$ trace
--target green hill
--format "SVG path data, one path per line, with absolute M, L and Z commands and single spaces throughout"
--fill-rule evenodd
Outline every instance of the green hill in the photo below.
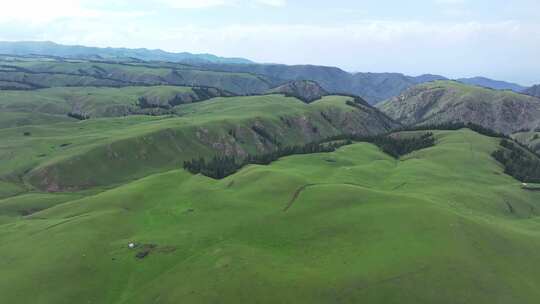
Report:
M 191 86 L 214 87 L 240 95 L 247 94 L 262 93 L 280 83 L 263 76 L 246 73 L 224 72 L 210 70 L 179 63 L 164 62 L 116 61 L 75 59 L 71 60 L 52 58 L 30 58 L 12 57 L 4 58 L 0 55 L 0 89 L 32 89 L 58 87 L 80 87 L 84 86 L 103 87 L 115 87 L 159 85 Z
M 153 173 L 180 168 L 183 162 L 199 156 L 208 157 L 216 154 L 235 155 L 241 156 L 269 152 L 279 145 L 284 146 L 302 144 L 344 134 L 370 135 L 384 133 L 397 125 L 377 110 L 365 105 L 351 106 L 352 97 L 328 96 L 308 105 L 295 98 L 288 98 L 281 95 L 259 96 L 218 98 L 203 102 L 187 104 L 171 108 L 169 116 L 148 116 L 134 115 L 125 117 L 94 119 L 0 129 L 0 160 L 0 179 L 33 188 L 50 191 L 63 191 L 83 189 L 98 186 L 110 186 Z M 103 93 L 111 98 L 104 101 L 123 103 L 122 98 L 116 98 L 114 94 L 139 93 L 143 90 L 156 90 L 152 88 L 127 88 L 109 93 L 112 89 Z M 99 104 L 89 102 L 89 106 L 98 108 Z M 159 88 L 161 92 L 170 88 Z M 23 102 L 15 103 L 22 107 Z
M 0 126 L 18 126 L 28 124 L 41 124 L 39 119 L 14 119 L 7 116 L 16 115 L 23 117 L 41 115 L 55 116 L 69 115 L 73 117 L 84 118 L 116 117 L 137 114 L 163 114 L 172 113 L 171 109 L 179 105 L 202 101 L 217 97 L 229 97 L 233 94 L 214 88 L 198 87 L 158 86 L 140 86 L 138 87 L 108 88 L 84 87 L 62 87 L 24 91 L 3 91 L 0 95 L 0 110 L 2 114 L 0 118 Z M 6 116 L 6 120 L 1 118 Z
M 537 285 L 540 280 L 540 243 L 539 224 L 540 192 L 523 190 L 517 181 L 504 174 L 501 167 L 489 154 L 498 147 L 498 139 L 483 136 L 467 130 L 435 132 L 437 146 L 415 152 L 396 161 L 371 144 L 359 143 L 343 147 L 336 152 L 286 157 L 268 166 L 250 166 L 222 180 L 215 180 L 177 170 L 153 175 L 107 191 L 57 194 L 32 193 L 0 200 L 0 243 L 2 247 L 0 294 L 5 303 L 243 303 L 247 302 L 268 303 L 536 303 L 540 295 Z M 137 247 L 127 248 L 131 241 Z
M 505 133 L 512 133 L 525 129 L 534 129 L 540 126 L 540 99 L 508 91 L 500 91 L 467 85 L 451 81 L 437 81 L 419 85 L 409 89 L 400 95 L 382 103 L 376 106 L 392 118 L 405 125 L 438 124 L 449 122 L 475 123 L 494 130 Z

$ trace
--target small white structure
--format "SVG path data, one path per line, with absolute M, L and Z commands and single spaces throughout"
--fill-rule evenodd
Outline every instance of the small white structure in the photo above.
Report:
M 526 187 L 529 185 L 526 183 L 522 183 L 522 187 Z
M 131 249 L 135 248 L 135 243 L 132 243 L 132 242 L 128 244 L 128 247 Z

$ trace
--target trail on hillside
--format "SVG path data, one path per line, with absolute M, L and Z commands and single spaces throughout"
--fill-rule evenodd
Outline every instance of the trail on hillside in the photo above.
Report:
M 316 184 L 305 184 L 297 189 L 293 194 L 293 195 L 283 210 L 285 212 L 289 210 L 292 206 L 303 190 L 304 191 L 307 187 L 318 185 Z

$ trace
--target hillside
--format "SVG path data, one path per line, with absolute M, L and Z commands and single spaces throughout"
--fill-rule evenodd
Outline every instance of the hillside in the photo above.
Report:
M 268 94 L 283 94 L 287 96 L 295 97 L 307 103 L 310 103 L 323 97 L 329 94 L 317 83 L 313 81 L 309 81 L 292 81 L 290 82 L 272 89 L 266 92 Z
M 66 115 L 61 122 L 52 119 L 44 124 L 37 124 L 0 129 L 0 160 L 0 180 L 20 188 L 45 190 L 54 192 L 79 190 L 93 187 L 114 185 L 150 174 L 181 167 L 184 161 L 197 157 L 209 157 L 217 154 L 243 156 L 271 151 L 277 147 L 307 143 L 346 133 L 370 135 L 384 133 L 397 126 L 394 122 L 374 108 L 364 105 L 352 106 L 345 104 L 354 98 L 341 96 L 327 96 L 309 105 L 295 98 L 288 98 L 281 95 L 216 98 L 202 102 L 185 104 L 169 109 L 169 116 L 147 116 L 135 115 L 124 117 L 66 121 Z M 99 99 L 88 99 L 88 107 L 94 107 L 99 114 L 101 104 L 92 104 Z M 133 88 L 131 93 L 141 92 L 139 88 Z M 123 101 L 110 95 L 112 100 Z M 11 118 L 6 114 L 3 119 Z
M 166 62 L 127 62 L 95 60 L 69 60 L 45 58 L 4 58 L 0 57 L 0 89 L 19 90 L 58 87 L 79 87 L 83 86 L 102 87 L 117 87 L 159 85 L 191 86 L 214 87 L 240 95 L 262 93 L 271 88 L 276 86 L 282 82 L 247 73 L 235 73 L 211 71 L 185 64 Z
M 513 134 L 512 137 L 521 143 L 529 147 L 534 151 L 540 154 L 540 127 L 539 129 L 533 130 L 526 132 L 518 132 Z
M 456 80 L 461 83 L 489 88 L 499 90 L 510 90 L 518 93 L 522 93 L 526 88 L 526 87 L 513 83 L 503 81 L 495 80 L 483 77 L 473 77 L 471 78 L 461 78 Z
M 220 57 L 210 54 L 193 54 L 185 52 L 179 53 L 173 53 L 160 50 L 151 50 L 142 48 L 138 49 L 120 48 L 104 48 L 80 46 L 63 45 L 52 42 L 44 41 L 8 42 L 0 41 L 0 54 L 20 56 L 37 55 L 81 59 L 118 59 L 122 60 L 129 59 L 137 59 L 145 61 L 164 61 L 188 63 L 217 63 L 244 64 L 253 63 L 249 60 L 241 58 L 228 58 Z
M 531 96 L 539 97 L 540 99 L 540 85 L 535 85 L 531 87 L 526 89 L 523 93 Z
M 217 97 L 229 97 L 233 94 L 215 88 L 197 87 L 162 86 L 146 86 L 142 87 L 103 88 L 89 87 L 62 87 L 25 91 L 3 91 L 0 97 L 0 110 L 7 119 L 18 115 L 19 119 L 3 120 L 0 116 L 0 127 L 12 127 L 30 124 L 39 124 L 38 120 L 24 118 L 33 115 L 38 115 L 54 117 L 69 115 L 74 118 L 82 119 L 106 117 L 114 117 L 141 114 L 171 114 L 174 107 L 185 104 L 202 101 Z
M 500 91 L 467 85 L 450 81 L 437 81 L 416 86 L 406 91 L 401 95 L 388 100 L 378 105 L 378 108 L 395 120 L 406 125 L 431 124 L 439 124 L 447 122 L 471 122 L 504 133 L 512 133 L 524 129 L 534 129 L 540 126 L 540 99 L 508 91 Z
M 0 200 L 0 241 L 2 248 L 0 291 L 3 300 L 9 303 L 66 303 L 81 302 L 104 303 L 232 303 L 247 302 L 270 303 L 357 303 L 364 300 L 373 303 L 536 303 L 540 295 L 536 282 L 540 280 L 539 262 L 540 238 L 538 231 L 540 192 L 524 191 L 517 181 L 502 173 L 502 167 L 489 155 L 498 146 L 498 139 L 486 137 L 467 130 L 435 132 L 438 145 L 395 160 L 370 144 L 358 143 L 341 148 L 337 152 L 286 157 L 268 166 L 250 166 L 222 180 L 215 180 L 177 170 L 150 176 L 110 190 L 59 194 L 30 193 Z

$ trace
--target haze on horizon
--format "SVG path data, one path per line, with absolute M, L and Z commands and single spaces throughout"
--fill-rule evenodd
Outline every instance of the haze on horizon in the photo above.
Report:
M 538 17 L 540 2 L 535 0 L 504 1 L 500 0 L 416 0 L 407 2 L 394 0 L 337 1 L 307 0 L 121 0 L 114 1 L 98 0 L 53 0 L 49 1 L 27 0 L 10 1 L 0 0 L 0 40 L 12 41 L 47 40 L 63 44 L 160 49 L 177 52 L 208 53 L 229 57 L 243 57 L 258 62 L 294 64 L 311 64 L 335 66 L 351 71 L 374 72 L 399 72 L 411 75 L 428 73 L 444 75 L 452 78 L 482 76 L 529 85 L 540 83 L 540 21 Z

